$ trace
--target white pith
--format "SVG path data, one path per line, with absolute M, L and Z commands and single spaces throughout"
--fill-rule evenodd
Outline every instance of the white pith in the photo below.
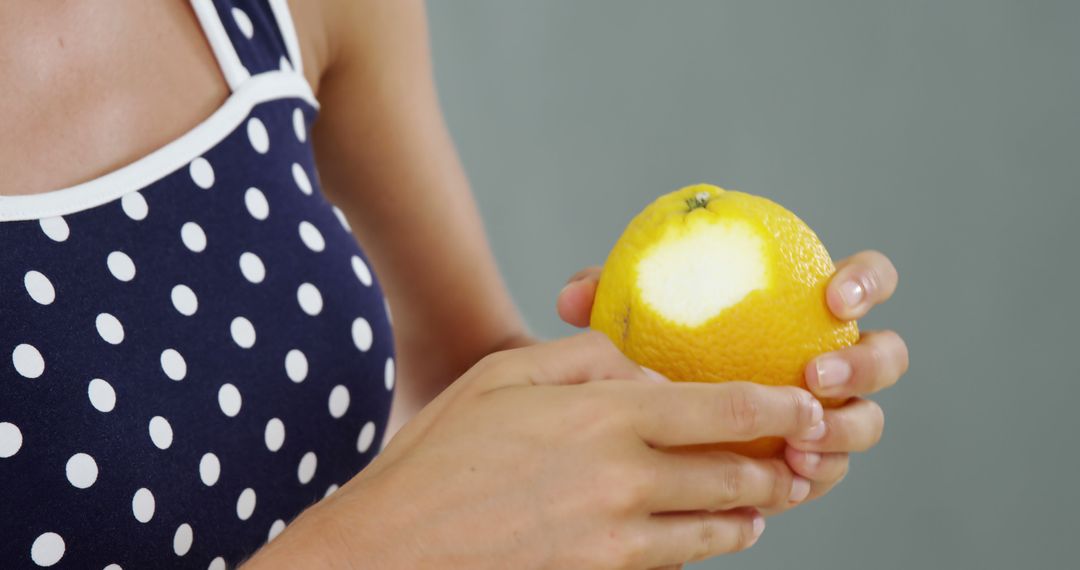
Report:
M 752 292 L 767 287 L 767 277 L 764 242 L 747 223 L 736 221 L 724 221 L 713 223 L 697 223 L 671 232 L 640 260 L 637 267 L 637 282 L 642 300 L 663 316 L 677 323 L 692 327 L 702 324 L 729 307 L 736 304 Z

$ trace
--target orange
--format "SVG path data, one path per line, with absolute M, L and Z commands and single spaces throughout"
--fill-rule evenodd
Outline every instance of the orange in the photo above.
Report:
M 794 214 L 768 199 L 700 183 L 662 196 L 633 219 L 612 250 L 603 268 L 591 316 L 591 327 L 606 334 L 624 354 L 641 365 L 657 371 L 675 381 L 720 382 L 742 380 L 771 385 L 805 386 L 804 368 L 814 356 L 853 344 L 860 337 L 856 323 L 837 320 L 826 306 L 825 288 L 835 268 L 829 254 L 813 231 Z M 768 438 L 745 443 L 704 446 L 756 457 L 770 457 L 782 453 L 783 439 Z M 825 400 L 828 408 L 842 402 Z

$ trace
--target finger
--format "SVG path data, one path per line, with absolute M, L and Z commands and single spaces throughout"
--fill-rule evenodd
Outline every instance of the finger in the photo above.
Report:
M 638 435 L 652 446 L 663 447 L 752 440 L 768 436 L 797 437 L 812 437 L 823 430 L 824 412 L 820 403 L 808 392 L 799 388 L 767 386 L 744 382 L 729 382 L 720 384 L 679 382 L 667 384 L 653 383 L 598 388 L 615 390 L 611 397 L 628 399 L 626 408 L 632 410 L 630 418 Z
M 512 367 L 524 366 L 525 370 L 516 367 L 515 373 L 480 375 L 493 379 L 484 389 L 496 389 L 513 385 L 553 385 L 576 384 L 597 380 L 616 379 L 656 383 L 658 375 L 652 372 L 648 373 L 620 352 L 604 334 L 596 331 L 590 331 L 567 338 L 498 353 L 486 357 L 472 370 L 494 367 L 505 367 L 508 371 Z
M 833 487 L 844 479 L 848 472 L 849 466 L 849 453 L 823 453 L 803 451 L 790 446 L 785 449 L 785 460 L 794 472 L 810 481 L 811 489 L 806 500 L 812 500 L 825 494 Z
M 805 451 L 846 453 L 866 451 L 880 441 L 884 426 L 884 414 L 879 405 L 871 400 L 856 398 L 839 408 L 825 411 L 825 428 L 823 437 L 815 440 L 798 439 L 789 441 L 789 445 Z
M 751 459 L 732 453 L 671 453 L 654 451 L 652 493 L 645 505 L 650 512 L 699 511 L 720 511 L 743 507 L 755 507 L 763 509 L 786 507 L 803 501 L 810 492 L 810 481 L 795 475 L 782 459 Z
M 862 317 L 874 306 L 887 300 L 895 291 L 898 281 L 898 273 L 890 260 L 879 251 L 863 251 L 837 263 L 837 273 L 832 278 L 826 291 L 826 298 L 830 309 L 836 317 L 845 320 L 854 320 Z
M 740 509 L 715 513 L 703 512 L 654 515 L 637 523 L 637 528 L 631 530 L 631 536 L 643 537 L 635 541 L 644 546 L 630 556 L 626 567 L 651 567 L 685 563 L 744 550 L 756 543 L 764 530 L 765 522 L 761 514 L 753 509 Z
M 865 332 L 858 344 L 820 356 L 807 365 L 805 372 L 807 385 L 814 394 L 822 397 L 839 398 L 870 394 L 894 385 L 909 367 L 909 354 L 906 344 L 898 334 L 892 331 Z
M 601 271 L 601 267 L 589 267 L 575 274 L 562 289 L 557 298 L 556 307 L 560 318 L 569 324 L 579 327 L 588 327 L 594 298 Z

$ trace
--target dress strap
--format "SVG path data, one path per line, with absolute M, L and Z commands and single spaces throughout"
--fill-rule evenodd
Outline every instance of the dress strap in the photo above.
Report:
M 276 71 L 302 73 L 303 67 L 296 30 L 292 19 L 287 0 L 189 0 L 205 33 L 230 88 L 234 91 L 254 75 Z

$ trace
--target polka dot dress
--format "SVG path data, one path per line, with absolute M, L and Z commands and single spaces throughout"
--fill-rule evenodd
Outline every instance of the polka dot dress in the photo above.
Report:
M 308 135 L 318 107 L 301 74 L 294 33 L 284 3 L 274 0 L 192 1 L 226 75 L 234 80 L 233 95 L 217 113 L 176 142 L 119 171 L 66 190 L 0 199 L 0 468 L 0 568 L 232 568 L 278 534 L 303 510 L 340 487 L 372 459 L 386 424 L 395 380 L 392 333 L 382 292 L 343 215 L 320 192 Z

